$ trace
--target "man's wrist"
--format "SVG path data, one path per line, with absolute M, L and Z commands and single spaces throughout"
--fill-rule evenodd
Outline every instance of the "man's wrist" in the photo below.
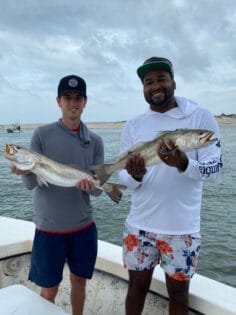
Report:
M 181 172 L 183 172 L 187 169 L 188 165 L 188 160 L 187 158 L 184 162 L 183 160 L 183 164 L 182 162 L 181 165 L 178 166 L 178 170 Z

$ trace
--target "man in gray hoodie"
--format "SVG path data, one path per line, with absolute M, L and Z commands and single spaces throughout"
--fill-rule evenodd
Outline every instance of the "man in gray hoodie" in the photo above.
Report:
M 29 275 L 29 279 L 41 287 L 41 296 L 54 303 L 62 277 L 65 261 L 70 269 L 72 315 L 79 315 L 83 313 L 85 295 L 86 279 L 92 278 L 97 252 L 97 232 L 93 217 L 89 194 L 97 195 L 101 193 L 96 190 L 92 181 L 83 180 L 78 183 L 77 187 L 69 188 L 60 187 L 49 184 L 48 187 L 39 185 L 35 174 L 19 170 L 13 164 L 12 171 L 22 175 L 23 181 L 28 189 L 33 189 L 33 203 L 36 228 L 32 251 L 31 268 Z M 61 79 L 58 86 L 57 102 L 63 116 L 56 122 L 39 127 L 35 130 L 31 140 L 30 148 L 60 163 L 71 165 L 76 165 L 85 170 L 90 170 L 91 165 L 104 164 L 104 151 L 102 139 L 96 134 L 88 129 L 80 119 L 87 102 L 86 83 L 82 78 L 76 75 L 69 75 Z

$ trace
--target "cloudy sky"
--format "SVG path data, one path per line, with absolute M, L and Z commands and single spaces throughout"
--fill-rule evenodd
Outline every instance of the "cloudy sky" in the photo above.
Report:
M 146 59 L 152 56 L 161 56 L 169 58 L 174 64 L 177 88 L 176 95 L 184 96 L 194 100 L 217 115 L 223 113 L 227 114 L 236 113 L 236 0 L 230 0 L 72 0 L 12 0 L 6 1 L 0 0 L 0 124 L 19 122 L 24 123 L 50 122 L 58 119 L 61 113 L 55 101 L 58 82 L 62 76 L 69 74 L 78 74 L 86 80 L 88 87 L 88 103 L 83 116 L 83 121 L 121 121 L 129 119 L 145 110 L 148 106 L 144 100 L 141 83 L 136 74 L 136 69 Z

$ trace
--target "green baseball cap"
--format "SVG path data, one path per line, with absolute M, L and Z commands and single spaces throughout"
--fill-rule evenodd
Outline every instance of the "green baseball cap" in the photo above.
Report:
M 171 62 L 171 61 L 166 58 L 160 57 L 151 57 L 144 62 L 142 66 L 141 66 L 137 69 L 137 73 L 140 79 L 143 80 L 144 75 L 149 71 L 151 70 L 158 69 L 163 69 L 169 72 L 173 80 L 174 76 L 173 66 Z

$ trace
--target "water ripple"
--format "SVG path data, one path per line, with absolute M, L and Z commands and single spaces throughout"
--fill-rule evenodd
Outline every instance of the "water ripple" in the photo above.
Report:
M 224 167 L 220 176 L 216 182 L 204 184 L 202 207 L 202 246 L 200 254 L 199 265 L 197 271 L 201 274 L 236 287 L 235 259 L 236 255 L 236 244 L 235 240 L 236 230 L 236 193 L 235 189 L 236 185 L 236 177 L 235 173 L 236 167 L 236 145 L 235 140 L 236 132 L 236 128 L 229 127 L 221 128 L 222 140 L 222 150 L 224 158 Z M 33 220 L 32 197 L 32 192 L 27 190 L 21 182 L 20 178 L 11 173 L 9 163 L 0 157 L 0 198 L 1 202 L 0 215 L 32 221 Z M 94 209 L 94 215 L 97 225 L 100 239 L 119 245 L 122 245 L 122 238 L 124 221 L 129 211 L 130 203 L 130 195 L 129 191 L 125 191 L 122 200 L 119 205 L 114 204 L 104 193 L 97 198 L 93 197 L 92 202 Z M 107 162 L 115 161 L 119 151 L 120 129 L 98 129 L 94 131 L 101 135 L 104 141 L 105 153 L 105 158 Z M 0 152 L 4 152 L 5 143 L 14 143 L 28 147 L 33 130 L 27 130 L 19 134 L 7 134 L 6 131 L 0 130 Z M 117 182 L 117 175 L 113 175 L 112 181 Z

